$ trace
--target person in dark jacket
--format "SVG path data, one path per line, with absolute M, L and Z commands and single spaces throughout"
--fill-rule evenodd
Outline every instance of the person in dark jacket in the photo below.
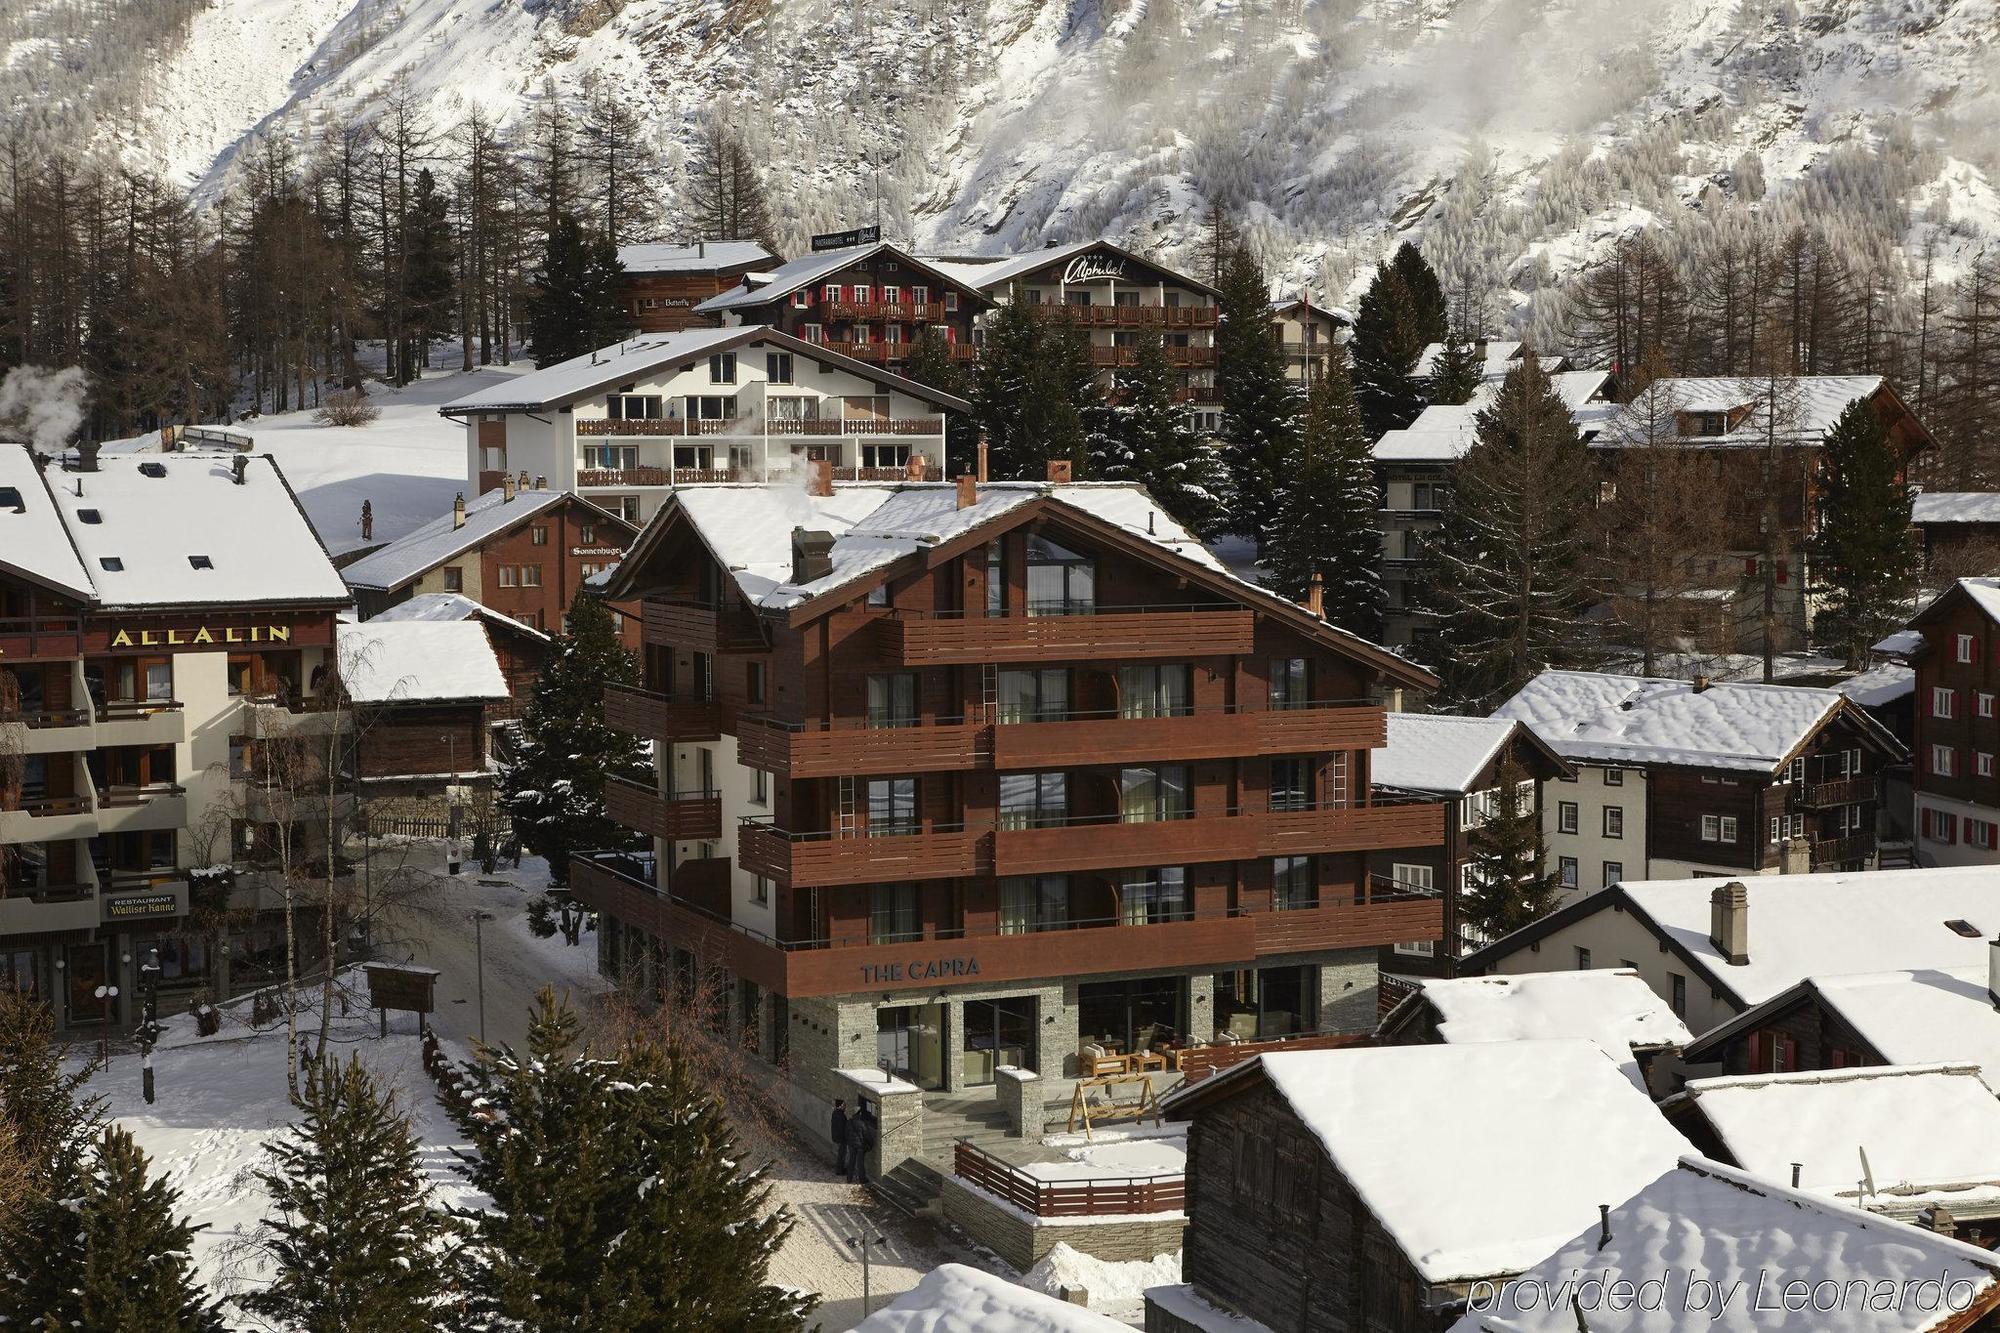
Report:
M 831 1114 L 830 1135 L 836 1154 L 836 1175 L 844 1177 L 848 1174 L 849 1164 L 850 1117 L 846 1109 L 844 1099 L 836 1099 Z
M 872 1106 L 864 1100 L 850 1121 L 848 1132 L 849 1167 L 848 1180 L 856 1184 L 867 1184 L 867 1154 L 875 1146 L 878 1122 Z

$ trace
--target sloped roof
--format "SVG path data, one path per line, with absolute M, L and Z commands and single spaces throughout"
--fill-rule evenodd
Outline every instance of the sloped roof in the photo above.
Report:
M 696 243 L 644 243 L 618 247 L 618 256 L 627 274 L 699 273 L 776 261 L 777 257 L 759 242 L 752 240 L 716 240 Z
M 1911 520 L 1913 524 L 2000 524 L 2000 492 L 1922 492 L 1913 497 Z
M 718 313 L 756 307 L 783 297 L 826 276 L 885 251 L 916 270 L 977 296 L 978 290 L 965 281 L 884 241 L 803 255 L 768 271 L 752 272 L 737 286 L 694 307 L 698 313 Z
M 1393 712 L 1387 715 L 1387 744 L 1371 752 L 1370 779 L 1374 785 L 1412 791 L 1465 793 L 1515 733 L 1518 724 L 1504 719 Z
M 511 501 L 501 489 L 492 489 L 467 502 L 464 526 L 455 526 L 455 514 L 450 510 L 346 567 L 341 573 L 350 587 L 386 590 L 396 589 L 523 522 L 572 500 L 588 505 L 570 492 L 554 490 L 519 490 Z M 599 509 L 603 522 L 625 527 L 624 521 Z
M 164 607 L 232 605 L 345 604 L 351 597 L 276 463 L 269 455 L 178 453 L 170 455 L 103 455 L 95 472 L 51 470 L 45 480 L 101 606 L 112 607 Z M 234 481 L 234 465 L 243 464 L 243 484 Z M 45 530 L 40 539 L 50 553 L 56 549 Z
M 461 593 L 441 592 L 415 595 L 368 618 L 368 623 L 416 621 L 427 622 L 450 622 L 476 619 L 504 627 L 544 642 L 550 641 L 550 635 L 519 620 L 492 609 Z
M 1579 1039 L 1266 1053 L 1173 1095 L 1164 1106 L 1174 1116 L 1263 1077 L 1283 1097 L 1427 1283 L 1451 1283 L 1519 1272 L 1597 1217 L 1599 1203 L 1631 1196 L 1689 1150 L 1688 1144 L 1594 1043 Z
M 1698 691 L 1692 682 L 1576 671 L 1544 671 L 1492 714 L 1526 723 L 1554 750 L 1572 760 L 1633 764 L 1658 763 L 1762 773 L 1773 772 L 1843 706 L 1839 691 L 1793 686 L 1716 682 Z M 1902 748 L 1863 714 L 1854 716 L 1893 753 Z
M 1596 1216 L 1507 1285 L 1470 1307 L 1449 1333 L 1575 1333 L 1580 1324 L 1592 1333 L 1681 1333 L 1695 1327 L 1719 1333 L 1905 1333 L 1968 1327 L 1951 1306 L 1910 1296 L 1918 1283 L 1938 1282 L 1940 1292 L 1962 1282 L 1965 1302 L 1980 1310 L 2000 1296 L 2000 1265 L 1983 1249 L 1853 1208 L 1690 1154 L 1635 1192 L 1600 1201 L 1612 1205 L 1602 1226 Z M 1833 1284 L 1837 1305 L 1786 1302 L 1781 1295 L 1786 1280 Z M 1635 1291 L 1644 1283 L 1662 1284 L 1658 1294 L 1634 1300 L 1610 1296 L 1621 1280 Z M 1690 1282 L 1697 1278 L 1734 1299 L 1691 1301 Z M 1880 1304 L 1866 1295 L 1885 1288 L 1898 1296 Z M 1551 1176 L 1561 1174 L 1561 1155 L 1549 1160 Z
M 954 1263 L 941 1265 L 924 1275 L 913 1289 L 903 1293 L 853 1327 L 849 1333 L 1131 1333 L 1128 1326 L 1078 1306 L 1032 1290 L 985 1271 Z
M 342 683 L 350 697 L 358 704 L 501 700 L 510 696 L 507 685 L 483 625 L 475 621 L 430 622 L 418 621 L 384 622 L 378 619 L 357 624 L 343 623 L 336 627 L 337 656 Z
M 1213 295 L 1217 290 L 1207 283 L 1100 238 L 1061 244 L 1008 256 L 981 257 L 953 256 L 924 260 L 936 270 L 989 294 L 1032 272 L 1051 264 L 1061 264 L 1094 250 L 1106 250 L 1122 258 L 1171 277 L 1176 283 Z
M 1672 411 L 1691 413 L 1727 413 L 1746 406 L 1752 410 L 1734 429 L 1716 436 L 1676 436 L 1673 443 L 1685 447 L 1753 447 L 1763 444 L 1769 381 L 1740 377 L 1660 378 L 1608 421 L 1594 443 L 1604 446 L 1646 445 L 1648 421 Z M 1873 396 L 1885 386 L 1882 376 L 1803 376 L 1785 380 L 1787 394 L 1795 398 L 1790 423 L 1780 422 L 1780 438 L 1789 444 L 1816 445 L 1853 401 Z
M 1839 683 L 1837 689 L 1843 695 L 1864 708 L 1880 707 L 1915 693 L 1914 668 L 1900 663 L 1887 663 L 1862 672 Z
M 95 588 L 66 530 L 61 511 L 50 491 L 30 446 L 0 443 L 0 487 L 12 490 L 19 496 L 19 509 L 10 504 L 0 508 L 0 568 L 12 569 L 34 582 L 82 602 L 93 599 Z
M 1385 432 L 1373 447 L 1373 456 L 1381 462 L 1454 462 L 1463 457 L 1477 439 L 1477 415 L 1494 401 L 1505 373 L 1500 378 L 1483 381 L 1466 404 L 1443 404 L 1427 406 L 1410 427 Z M 1610 375 L 1607 371 L 1556 371 L 1549 376 L 1554 390 L 1570 410 L 1583 438 L 1588 441 L 1617 408 L 1601 397 Z

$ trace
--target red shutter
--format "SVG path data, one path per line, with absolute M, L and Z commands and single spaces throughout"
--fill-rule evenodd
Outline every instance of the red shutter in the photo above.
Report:
M 1986 825 L 1986 846 L 1988 850 L 2000 850 L 2000 823 L 1989 821 Z
M 1754 577 L 1757 573 L 1757 560 L 1754 558 L 1746 558 L 1745 562 L 1744 573 L 1746 577 Z
M 1776 576 L 1775 581 L 1779 584 L 1786 584 L 1788 577 L 1787 562 L 1779 559 L 1776 563 Z

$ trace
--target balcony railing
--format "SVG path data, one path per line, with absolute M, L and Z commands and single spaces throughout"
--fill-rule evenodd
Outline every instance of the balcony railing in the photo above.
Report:
M 692 419 L 677 417 L 628 419 L 579 418 L 574 421 L 576 435 L 580 437 L 691 437 L 757 434 L 759 430 L 754 417 Z
M 1255 613 L 1232 604 L 1122 606 L 1068 605 L 1046 613 L 1011 614 L 890 612 L 879 621 L 880 645 L 884 654 L 905 666 L 953 665 L 998 662 L 1066 661 L 1093 658 L 1176 658 L 1244 655 L 1253 651 Z
M 713 699 L 670 696 L 628 685 L 610 684 L 604 690 L 605 718 L 608 725 L 632 735 L 667 743 L 718 740 L 721 733 L 721 709 Z
M 740 479 L 739 470 L 732 467 L 710 468 L 670 468 L 642 466 L 622 469 L 582 468 L 577 473 L 577 485 L 582 488 L 615 487 L 660 487 L 735 482 Z
M 717 840 L 721 835 L 721 805 L 718 791 L 698 790 L 664 794 L 651 787 L 614 777 L 606 780 L 606 814 L 613 822 L 651 837 L 668 840 Z
M 1163 349 L 1168 365 L 1181 368 L 1206 368 L 1216 366 L 1216 353 L 1214 347 L 1188 347 L 1170 346 Z M 1093 346 L 1090 350 L 1091 361 L 1094 366 L 1127 368 L 1137 366 L 1141 348 L 1127 346 Z
M 931 989 L 959 980 L 977 984 L 1168 967 L 1239 967 L 1266 956 L 1436 937 L 1441 931 L 1441 900 L 1434 896 L 1372 884 L 1357 897 L 1298 910 L 1205 912 L 1143 923 L 1122 919 L 1096 919 L 1025 932 L 993 923 L 974 928 L 929 928 L 891 937 L 864 933 L 825 939 L 780 939 L 728 919 L 705 883 L 696 889 L 714 905 L 704 908 L 681 890 L 665 894 L 656 887 L 648 859 L 599 854 L 573 858 L 570 886 L 578 901 L 724 966 L 733 974 L 789 996 L 822 996 L 864 991 Z
M 1851 777 L 1846 779 L 1800 785 L 1795 788 L 1798 804 L 1810 808 L 1825 808 L 1869 802 L 1877 799 L 1876 781 L 1871 777 Z
M 1186 1184 L 1184 1172 L 1125 1178 L 1042 1179 L 993 1155 L 962 1139 L 954 1147 L 954 1176 L 1033 1215 L 1049 1217 L 1177 1213 L 1185 1209 Z
M 1060 306 L 1061 314 L 1080 327 L 1146 328 L 1215 328 L 1219 323 L 1219 306 L 1101 305 L 1093 304 L 1088 306 Z
M 768 433 L 773 436 L 843 437 L 870 436 L 942 436 L 946 424 L 942 416 L 916 417 L 857 417 L 797 419 L 773 418 L 768 421 Z
M 941 825 L 907 832 L 875 831 L 863 836 L 839 836 L 831 833 L 797 832 L 780 828 L 764 817 L 748 817 L 739 824 L 737 860 L 744 869 L 799 888 L 907 880 L 968 877 L 991 872 L 991 841 L 983 833 L 960 826 Z
M 714 655 L 743 652 L 762 652 L 767 646 L 754 620 L 748 612 L 735 609 L 725 610 L 695 602 L 650 596 L 644 602 L 642 612 L 642 640 L 648 644 L 689 649 Z
M 941 302 L 885 301 L 837 301 L 822 303 L 821 313 L 824 320 L 878 320 L 885 321 L 939 323 L 946 320 L 948 313 Z
M 1872 834 L 1864 833 L 1813 842 L 1811 848 L 1811 862 L 1814 869 L 1831 868 L 1867 859 L 1876 851 L 1876 840 Z
M 15 661 L 76 657 L 82 654 L 82 617 L 71 615 L 39 615 L 18 617 L 0 617 L 0 660 Z

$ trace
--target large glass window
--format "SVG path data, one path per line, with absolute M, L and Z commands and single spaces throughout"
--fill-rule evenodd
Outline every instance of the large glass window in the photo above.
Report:
M 1184 977 L 1155 977 L 1107 982 L 1085 983 L 1078 986 L 1078 1019 L 1082 1044 L 1098 1046 L 1117 1055 L 1148 1051 L 1157 1045 L 1185 1041 L 1187 982 Z
M 1185 867 L 1161 867 L 1150 870 L 1130 872 L 1120 885 L 1121 923 L 1127 925 L 1146 925 L 1191 919 L 1191 909 Z
M 1068 819 L 1066 772 L 1054 772 L 1001 774 L 1000 779 L 1000 827 L 1004 829 L 1024 829 L 1062 823 Z
M 1309 966 L 1277 967 L 1215 974 L 1213 985 L 1215 1035 L 1249 1040 L 1274 1038 L 1315 1030 L 1318 1023 L 1318 968 Z
M 30 950 L 10 949 L 0 951 L 0 989 L 15 990 L 30 996 L 37 994 L 37 982 L 34 953 Z
M 867 784 L 868 818 L 868 832 L 870 836 L 910 835 L 918 831 L 917 782 L 914 777 L 870 779 Z
M 1318 897 L 1314 861 L 1312 856 L 1291 856 L 1273 858 L 1273 905 L 1275 910 L 1302 910 L 1318 907 Z
M 895 727 L 916 725 L 918 718 L 917 693 L 917 675 L 911 672 L 870 674 L 867 678 L 867 720 L 870 727 Z
M 1300 706 L 1309 700 L 1308 665 L 1306 658 L 1281 658 L 1272 660 L 1270 664 L 1269 703 L 1273 709 Z
M 913 884 L 885 884 L 873 886 L 870 908 L 870 942 L 877 945 L 907 942 L 921 937 L 918 887 Z
M 205 981 L 210 973 L 210 957 L 205 941 L 200 938 L 163 937 L 140 943 L 133 957 L 143 963 L 149 950 L 156 950 L 161 970 L 159 979 L 162 986 L 187 985 Z
M 1088 614 L 1095 609 L 1094 562 L 1038 535 L 1028 538 L 1028 575 L 1027 588 L 1028 610 L 1030 615 Z
M 1183 765 L 1157 765 L 1144 767 L 1127 767 L 1120 770 L 1121 816 L 1122 822 L 1154 822 L 1189 818 L 1192 814 L 1187 767 Z
M 1003 557 L 1003 544 L 998 538 L 987 543 L 985 556 L 986 606 L 988 614 L 1000 614 L 1005 611 L 1006 597 Z
M 900 1006 L 878 1010 L 877 1066 L 928 1091 L 943 1088 L 943 1030 L 945 1005 L 935 1002 L 922 1005 Z
M 1273 810 L 1295 810 L 1308 808 L 1311 803 L 1311 762 L 1303 757 L 1274 758 L 1270 764 L 1271 779 L 1269 808 Z
M 970 999 L 963 1004 L 963 1032 L 964 1082 L 972 1086 L 992 1084 L 996 1067 L 1033 1068 L 1036 1002 L 1031 995 L 994 1001 Z
M 1070 918 L 1068 877 L 1063 875 L 1005 877 L 999 881 L 1000 903 L 999 931 L 1003 934 L 1015 934 L 1067 928 Z
M 1171 663 L 1137 666 L 1121 666 L 1119 670 L 1122 716 L 1132 718 L 1182 716 L 1191 713 L 1192 665 Z
M 997 683 L 998 721 L 1005 723 L 1060 719 L 1067 714 L 1069 707 L 1069 672 L 1067 668 L 1005 669 L 998 672 Z

